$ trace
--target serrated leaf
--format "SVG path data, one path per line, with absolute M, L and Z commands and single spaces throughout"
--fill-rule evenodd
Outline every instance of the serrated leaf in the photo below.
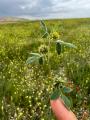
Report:
M 63 40 L 57 40 L 56 42 L 66 46 L 72 48 L 77 48 L 74 44 L 62 41 Z
M 65 85 L 62 89 L 62 90 L 64 93 L 68 93 L 72 92 L 72 89 L 68 87 L 65 87 Z
M 59 98 L 60 94 L 60 92 L 57 88 L 57 90 L 55 90 L 52 94 L 50 98 L 51 100 L 55 100 L 55 99 Z
M 69 109 L 71 108 L 71 103 L 69 99 L 67 98 L 69 97 L 64 96 L 66 95 L 61 94 L 61 98 L 62 98 L 64 102 L 66 107 Z

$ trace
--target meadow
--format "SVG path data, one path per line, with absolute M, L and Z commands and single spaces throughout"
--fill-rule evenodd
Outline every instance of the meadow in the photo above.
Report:
M 71 102 L 71 108 L 78 118 L 84 120 L 90 120 L 90 19 L 88 18 L 86 19 L 72 19 L 52 20 L 48 20 L 44 21 L 47 27 L 49 33 L 49 37 L 44 36 L 44 31 L 41 26 L 40 21 L 25 21 L 21 22 L 11 23 L 0 24 L 0 120 L 54 120 L 55 118 L 51 110 L 50 105 L 50 97 L 52 93 L 55 89 L 64 85 L 72 89 L 71 93 L 65 93 L 65 94 Z M 43 46 L 47 48 L 49 44 L 49 39 L 53 41 L 49 47 L 49 62 L 43 61 L 47 63 L 42 65 L 42 61 L 40 62 L 41 64 L 27 64 L 26 60 L 30 57 L 30 53 L 40 53 L 40 50 Z M 57 55 L 54 42 L 57 40 L 63 40 L 64 42 L 68 42 L 74 44 L 77 48 L 75 49 L 71 48 L 63 47 L 61 55 Z M 47 60 L 47 52 L 45 56 Z

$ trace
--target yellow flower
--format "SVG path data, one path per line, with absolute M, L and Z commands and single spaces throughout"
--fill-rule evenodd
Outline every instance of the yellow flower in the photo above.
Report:
M 59 39 L 60 36 L 58 32 L 54 32 L 52 33 L 51 34 L 51 38 L 54 39 Z

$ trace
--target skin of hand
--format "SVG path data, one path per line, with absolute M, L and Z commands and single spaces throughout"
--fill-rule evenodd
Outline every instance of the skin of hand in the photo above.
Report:
M 50 103 L 52 110 L 54 113 L 57 119 L 58 120 L 78 120 L 72 111 L 68 110 L 65 106 L 64 103 L 61 98 L 59 98 L 55 100 L 50 100 Z

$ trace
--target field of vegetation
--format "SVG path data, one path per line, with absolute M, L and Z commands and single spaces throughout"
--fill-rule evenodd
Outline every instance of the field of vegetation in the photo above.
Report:
M 43 27 L 40 21 L 21 22 L 6 24 L 0 24 L 0 120 L 54 120 L 55 118 L 51 110 L 50 105 L 50 97 L 53 91 L 61 89 L 63 94 L 69 99 L 65 101 L 71 100 L 70 101 L 71 108 L 78 118 L 80 120 L 90 120 L 90 19 L 68 19 L 64 20 L 56 20 L 44 21 L 45 25 L 46 24 L 49 36 L 44 32 Z M 77 47 L 75 48 L 70 48 L 63 46 L 62 47 L 60 55 L 57 54 L 56 43 L 57 40 L 62 40 L 62 41 L 71 43 Z M 35 60 L 31 58 L 31 53 L 36 53 L 41 56 L 38 64 L 38 56 Z M 45 59 L 42 58 L 43 55 Z M 70 89 L 72 91 L 69 93 Z

